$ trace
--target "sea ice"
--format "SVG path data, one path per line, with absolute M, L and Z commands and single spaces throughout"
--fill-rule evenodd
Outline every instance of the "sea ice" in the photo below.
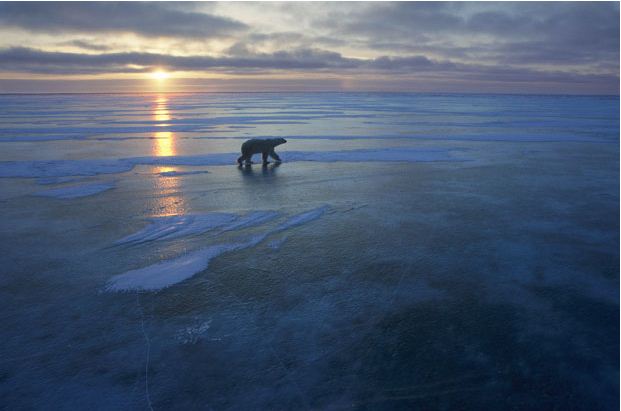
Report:
M 196 326 L 192 327 L 188 327 L 179 331 L 177 334 L 177 339 L 183 344 L 194 344 L 200 340 L 210 327 L 211 320 L 208 320 L 201 323 Z
M 42 185 L 50 185 L 66 183 L 79 181 L 83 178 L 81 177 L 76 177 L 69 176 L 65 177 L 43 177 L 36 180 L 36 183 Z
M 209 172 L 205 170 L 199 170 L 197 171 L 170 171 L 160 172 L 159 175 L 163 177 L 173 177 L 189 175 L 201 174 L 205 174 Z
M 61 199 L 70 199 L 94 195 L 114 188 L 114 184 L 104 183 L 95 183 L 91 184 L 87 184 L 51 189 L 35 193 L 38 196 L 51 197 Z
M 163 239 L 172 239 L 192 235 L 200 234 L 229 223 L 237 219 L 236 215 L 229 213 L 210 213 L 206 214 L 186 215 L 164 216 L 150 219 L 151 224 L 139 231 L 131 235 L 124 237 L 116 242 L 117 245 L 130 243 L 136 244 Z
M 106 291 L 156 291 L 173 285 L 188 279 L 197 273 L 206 269 L 212 259 L 227 252 L 254 247 L 270 235 L 310 222 L 319 218 L 328 210 L 329 206 L 325 205 L 320 207 L 292 216 L 276 227 L 242 242 L 213 245 L 190 253 L 183 256 L 161 262 L 142 268 L 131 270 L 113 277 L 107 282 Z
M 287 237 L 286 235 L 281 238 L 275 239 L 269 242 L 268 245 L 272 250 L 276 250 L 280 249 L 287 239 Z
M 185 280 L 191 277 L 195 274 L 207 268 L 210 260 L 226 252 L 251 246 L 254 244 L 249 243 L 243 243 L 223 244 L 208 247 L 171 260 L 167 260 L 153 265 L 138 269 L 128 271 L 124 273 L 111 278 L 106 288 L 109 291 L 129 291 L 134 290 L 141 291 L 156 291 L 170 286 Z
M 279 213 L 274 211 L 262 211 L 253 211 L 239 218 L 223 227 L 221 231 L 232 231 L 259 225 L 274 219 L 279 216 Z
M 270 234 L 280 232 L 296 226 L 302 225 L 319 218 L 330 208 L 328 205 L 325 205 L 320 207 L 310 210 L 306 212 L 295 215 L 291 217 L 284 222 L 279 225 L 270 232 Z
M 91 176 L 101 174 L 114 174 L 129 171 L 136 165 L 124 159 L 91 159 L 89 160 L 62 160 L 40 161 L 8 161 L 0 162 L 0 177 L 24 177 L 29 178 L 77 176 Z
M 167 166 L 217 166 L 234 164 L 240 153 L 219 153 L 193 156 L 136 157 L 121 159 L 65 160 L 45 161 L 12 161 L 0 162 L 0 177 L 29 177 L 33 178 L 48 177 L 81 176 L 90 176 L 100 174 L 114 174 L 129 171 L 138 165 Z M 307 161 L 322 162 L 422 162 L 445 161 L 465 161 L 452 157 L 450 149 L 430 149 L 400 147 L 396 148 L 352 150 L 326 151 L 283 151 L 281 154 L 285 162 Z

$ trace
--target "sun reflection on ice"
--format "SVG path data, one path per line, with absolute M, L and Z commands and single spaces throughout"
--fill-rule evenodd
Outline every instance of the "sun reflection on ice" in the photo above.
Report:
M 153 136 L 152 154 L 157 157 L 168 157 L 177 155 L 176 140 L 175 133 L 166 129 L 172 124 L 167 123 L 172 119 L 168 107 L 169 100 L 166 96 L 160 95 L 153 101 L 152 117 L 155 122 L 157 127 L 162 127 L 164 131 L 156 131 Z M 167 216 L 184 214 L 186 210 L 185 202 L 181 188 L 181 178 L 173 176 L 160 176 L 156 178 L 155 188 L 157 192 L 155 196 L 156 206 L 155 214 L 158 216 Z M 177 171 L 177 168 L 173 166 L 161 166 L 154 169 L 155 173 L 161 173 L 173 171 Z

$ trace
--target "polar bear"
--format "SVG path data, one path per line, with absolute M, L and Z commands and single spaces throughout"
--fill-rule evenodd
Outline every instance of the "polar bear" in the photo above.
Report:
M 283 144 L 287 142 L 284 138 L 275 138 L 271 139 L 250 139 L 243 143 L 241 147 L 241 151 L 242 155 L 236 160 L 240 166 L 245 161 L 247 165 L 251 163 L 252 154 L 262 153 L 262 158 L 263 164 L 268 164 L 268 156 L 271 156 L 277 163 L 281 162 L 280 157 L 276 154 L 274 150 L 276 146 Z

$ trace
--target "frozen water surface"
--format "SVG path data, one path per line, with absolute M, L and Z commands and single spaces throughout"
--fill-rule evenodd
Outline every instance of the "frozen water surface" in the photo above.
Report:
M 619 97 L 387 94 L 240 94 L 96 95 L 0 95 L 1 268 L 0 402 L 5 409 L 214 409 L 549 409 L 614 410 L 619 408 Z M 244 139 L 284 136 L 289 142 L 277 149 L 284 163 L 238 168 L 235 162 Z
M 97 194 L 108 190 L 114 188 L 113 184 L 107 183 L 109 184 L 88 184 L 74 185 L 46 190 L 35 193 L 35 195 L 41 196 L 52 197 L 62 199 L 70 199 L 88 196 Z

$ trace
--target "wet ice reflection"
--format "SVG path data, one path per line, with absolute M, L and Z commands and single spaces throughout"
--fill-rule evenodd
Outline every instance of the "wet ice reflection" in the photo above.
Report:
M 153 138 L 152 155 L 159 157 L 167 157 L 177 155 L 176 142 L 176 136 L 174 132 L 167 130 L 171 116 L 168 107 L 168 98 L 160 94 L 153 102 L 152 116 L 162 130 L 154 133 Z M 179 177 L 169 174 L 165 176 L 157 179 L 155 186 L 157 201 L 157 210 L 156 215 L 161 216 L 167 216 L 184 214 L 186 210 L 185 200 L 180 185 L 181 181 Z M 177 167 L 165 166 L 155 168 L 155 173 L 168 173 L 178 171 Z

